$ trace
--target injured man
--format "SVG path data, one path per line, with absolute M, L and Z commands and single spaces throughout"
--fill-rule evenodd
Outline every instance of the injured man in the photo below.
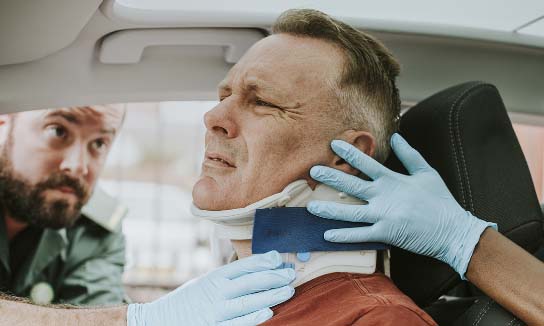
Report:
M 324 242 L 323 231 L 330 228 L 321 223 L 337 223 L 312 216 L 305 209 L 307 202 L 316 199 L 361 204 L 358 200 L 316 182 L 308 174 L 313 165 L 326 165 L 357 176 L 359 172 L 336 155 L 330 148 L 331 140 L 338 139 L 350 143 L 382 163 L 389 154 L 389 138 L 396 131 L 400 109 L 400 102 L 395 80 L 399 72 L 399 65 L 388 50 L 376 39 L 322 13 L 314 10 L 288 10 L 279 17 L 273 27 L 272 34 L 255 44 L 231 70 L 218 87 L 220 103 L 205 115 L 206 147 L 201 177 L 193 188 L 193 215 L 215 222 L 217 236 L 230 239 L 238 258 L 274 249 L 282 253 L 285 263 L 293 267 L 298 275 L 295 281 L 296 293 L 293 299 L 274 308 L 274 317 L 263 325 L 437 325 L 432 319 L 396 287 L 392 281 L 376 267 L 382 265 L 376 250 L 384 248 L 378 244 L 357 244 L 352 247 Z

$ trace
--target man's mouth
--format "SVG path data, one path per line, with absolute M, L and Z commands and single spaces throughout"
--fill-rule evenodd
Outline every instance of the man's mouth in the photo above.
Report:
M 58 187 L 54 189 L 57 190 L 63 193 L 68 194 L 75 194 L 75 190 L 71 187 L 67 186 L 60 186 L 62 187 Z
M 61 194 L 64 197 L 72 197 L 79 198 L 79 197 L 75 189 L 69 186 L 61 186 L 57 187 L 54 187 L 48 188 L 49 190 L 54 191 Z
M 236 167 L 230 159 L 223 155 L 216 153 L 206 153 L 206 161 L 210 162 L 216 162 L 211 164 L 215 165 L 234 168 Z

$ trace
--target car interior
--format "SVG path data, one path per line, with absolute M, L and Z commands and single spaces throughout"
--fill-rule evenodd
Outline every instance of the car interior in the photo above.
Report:
M 6 113 L 37 109 L 105 103 L 176 101 L 216 101 L 216 85 L 253 44 L 268 35 L 274 19 L 285 9 L 308 7 L 321 10 L 371 34 L 383 41 L 402 64 L 402 72 L 398 82 L 402 98 L 403 113 L 399 131 L 428 161 L 440 174 L 459 203 L 475 215 L 498 224 L 499 231 L 534 255 L 541 256 L 544 236 L 542 211 L 525 156 L 512 126 L 516 122 L 544 125 L 544 1 L 530 0 L 522 5 L 485 0 L 474 1 L 462 0 L 438 5 L 428 0 L 411 3 L 400 1 L 373 2 L 369 1 L 274 1 L 269 3 L 245 1 L 230 3 L 221 1 L 117 0 L 47 0 L 38 2 L 10 1 L 0 5 L 0 112 Z M 450 267 L 436 260 L 393 248 L 391 262 L 392 278 L 397 286 L 442 325 L 520 325 L 524 324 L 467 282 L 460 279 Z M 386 165 L 402 173 L 401 164 L 392 156 Z
M 456 199 L 465 209 L 486 220 L 497 223 L 500 232 L 530 252 L 535 253 L 543 243 L 542 213 L 526 162 L 497 88 L 491 84 L 483 82 L 467 82 L 444 90 L 422 101 L 408 111 L 401 119 L 401 133 L 427 160 L 439 173 Z M 396 284 L 422 307 L 426 307 L 428 311 L 440 325 L 513 325 L 513 317 L 497 307 L 492 311 L 489 305 L 480 306 L 480 301 L 485 299 L 480 292 L 469 286 L 442 300 L 436 300 L 456 287 L 462 287 L 460 278 L 449 266 L 436 260 L 394 248 L 392 252 L 391 267 L 392 277 Z M 400 161 L 393 157 L 387 162 L 391 168 L 402 173 Z M 465 310 L 478 300 L 479 313 Z

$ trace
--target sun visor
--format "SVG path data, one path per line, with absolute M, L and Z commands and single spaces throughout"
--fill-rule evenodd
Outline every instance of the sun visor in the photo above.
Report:
M 0 6 L 0 42 L 3 46 L 0 52 L 0 65 L 15 64 L 37 60 L 66 47 L 76 39 L 80 32 L 98 9 L 102 1 L 98 0 L 75 1 L 71 0 L 42 0 L 40 1 L 5 1 Z

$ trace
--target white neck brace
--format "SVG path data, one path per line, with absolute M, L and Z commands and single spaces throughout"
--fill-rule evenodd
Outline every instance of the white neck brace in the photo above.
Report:
M 364 202 L 337 191 L 330 187 L 320 184 L 313 191 L 309 186 L 306 180 L 297 180 L 286 187 L 282 192 L 275 194 L 243 208 L 219 211 L 212 211 L 200 210 L 192 203 L 191 212 L 196 217 L 206 219 L 214 223 L 216 237 L 233 240 L 247 240 L 252 238 L 253 222 L 256 209 L 280 207 L 305 207 L 312 200 L 325 200 L 348 204 L 364 204 Z M 295 287 L 317 277 L 334 272 L 344 272 L 366 274 L 374 273 L 376 268 L 376 258 L 377 254 L 375 250 L 364 250 L 362 251 L 334 251 L 312 252 L 308 261 L 304 262 L 298 259 L 296 253 L 281 253 L 285 263 L 293 264 L 298 277 L 294 282 Z

